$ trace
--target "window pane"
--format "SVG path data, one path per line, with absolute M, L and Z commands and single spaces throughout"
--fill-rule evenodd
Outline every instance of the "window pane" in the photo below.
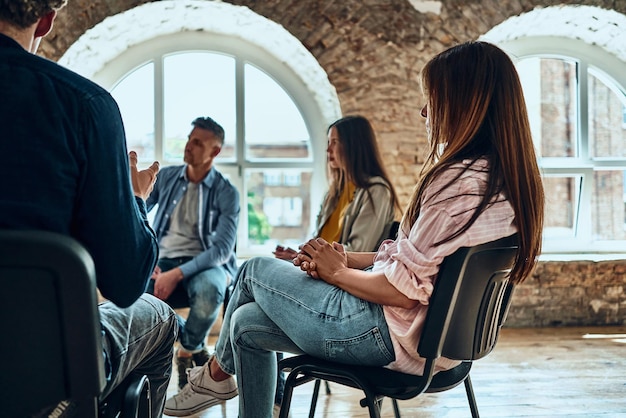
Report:
M 274 159 L 279 158 L 310 158 L 310 138 L 301 114 L 291 98 L 280 85 L 265 73 L 250 64 L 245 64 L 245 126 L 246 158 L 250 160 L 268 158 Z
M 288 226 L 299 227 L 302 222 L 302 215 L 303 203 L 301 197 L 295 196 L 297 197 L 284 197 L 282 200 L 283 205 L 282 209 L 282 213 L 281 226 Z
M 125 129 L 128 149 L 137 151 L 139 163 L 150 163 L 155 160 L 154 103 L 154 63 L 148 63 L 131 72 L 114 87 L 111 93 L 119 105 Z
M 265 252 L 269 254 L 277 244 L 289 246 L 295 249 L 307 238 L 310 228 L 311 209 L 310 204 L 310 194 L 311 172 L 295 169 L 266 169 L 264 170 L 246 170 L 246 181 L 248 193 L 248 231 L 249 245 L 256 250 L 265 248 Z M 299 183 L 291 182 L 294 178 L 300 179 Z
M 577 144 L 578 127 L 577 120 L 578 105 L 577 100 L 577 66 L 575 62 L 561 59 L 545 58 L 528 58 L 519 61 L 517 65 L 524 90 L 534 139 L 542 157 L 573 157 L 578 155 Z
M 544 178 L 543 181 L 546 199 L 544 236 L 547 238 L 566 238 L 575 236 L 575 229 L 574 227 L 578 211 L 578 206 L 580 195 L 581 176 L 563 177 L 554 177 L 550 176 Z
M 589 126 L 589 136 L 592 157 L 609 157 L 613 158 L 626 157 L 626 127 L 624 120 L 626 97 L 606 77 L 590 68 L 588 80 Z
M 299 197 L 265 197 L 263 200 L 263 211 L 266 215 L 269 223 L 272 227 L 293 226 L 297 227 L 300 226 L 302 219 L 302 199 Z
M 225 129 L 225 143 L 220 155 L 221 159 L 233 157 L 236 137 L 235 78 L 235 58 L 223 54 L 203 52 L 187 52 L 164 57 L 164 158 L 166 162 L 179 163 L 183 157 L 184 147 L 188 135 L 192 128 L 191 123 L 198 116 L 210 116 Z
M 263 206 L 262 211 L 266 216 L 269 223 L 272 227 L 281 225 L 282 198 L 278 197 L 265 197 L 263 200 Z M 248 235 L 251 240 L 254 236 L 254 230 Z M 253 211 L 254 210 L 258 209 L 253 207 Z
M 613 171 L 595 171 L 594 176 L 592 202 L 591 208 L 593 221 L 592 232 L 594 239 L 603 240 L 626 240 L 626 170 L 615 170 Z

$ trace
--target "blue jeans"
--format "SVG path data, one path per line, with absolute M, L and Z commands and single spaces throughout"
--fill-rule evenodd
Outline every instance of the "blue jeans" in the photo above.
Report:
M 204 348 L 207 336 L 219 313 L 220 308 L 224 300 L 227 282 L 227 275 L 225 269 L 221 267 L 215 267 L 199 272 L 192 276 L 184 278 L 165 302 L 174 308 L 189 307 L 189 312 L 186 320 L 177 315 L 180 327 L 179 336 L 182 347 L 189 351 L 196 352 Z M 158 261 L 158 265 L 163 272 L 170 270 L 188 261 L 192 257 L 182 257 L 178 258 L 163 258 Z M 153 295 L 154 289 L 154 280 L 149 280 L 147 292 Z
M 227 307 L 220 335 L 216 347 L 216 359 L 222 370 L 237 377 L 239 392 L 239 417 L 271 417 L 275 390 L 277 369 L 276 352 L 305 353 L 318 357 L 344 363 L 377 366 L 387 365 L 395 359 L 392 343 L 381 306 L 365 301 L 323 281 L 314 279 L 291 264 L 275 258 L 258 257 L 249 260 L 238 270 L 235 288 Z
M 173 345 L 177 337 L 178 327 L 175 314 L 169 306 L 151 295 L 143 294 L 134 304 L 127 308 L 121 308 L 110 302 L 106 302 L 99 305 L 100 320 L 103 333 L 103 347 L 107 360 L 108 371 L 110 375 L 101 397 L 101 401 L 109 395 L 128 376 L 132 374 L 146 375 L 151 382 L 152 417 L 160 417 L 162 413 L 172 369 Z

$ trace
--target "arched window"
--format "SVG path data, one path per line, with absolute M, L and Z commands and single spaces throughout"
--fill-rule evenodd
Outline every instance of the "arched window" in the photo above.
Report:
M 544 234 L 544 253 L 583 252 L 626 252 L 626 126 L 623 121 L 626 107 L 626 77 L 623 60 L 600 45 L 595 45 L 581 33 L 574 33 L 578 39 L 542 33 L 538 35 L 511 34 L 511 38 L 497 43 L 514 57 L 522 81 L 532 129 L 543 177 L 547 201 Z M 584 10 L 562 8 L 548 13 L 552 28 L 559 28 L 559 15 L 571 22 L 577 19 L 569 13 L 585 13 L 582 19 L 593 16 L 598 26 L 614 27 L 602 19 L 607 17 L 604 11 L 594 8 Z M 534 25 L 545 24 L 546 16 L 539 16 L 539 11 L 517 18 L 516 26 L 532 33 Z M 590 27 L 576 24 L 580 29 Z
M 611 241 L 626 241 L 626 187 L 624 182 L 626 174 L 626 133 L 622 121 L 626 97 L 623 91 L 612 78 L 579 56 L 544 54 L 521 57 L 517 64 L 524 87 L 535 142 L 540 155 L 540 165 L 543 171 L 547 202 L 546 222 L 544 232 L 547 242 L 551 241 L 562 249 L 601 249 L 616 250 Z
M 334 90 L 328 82 L 316 82 L 316 69 L 309 66 L 300 73 L 280 55 L 281 44 L 273 33 L 273 50 L 260 46 L 258 40 L 244 39 L 241 33 L 235 36 L 220 30 L 191 30 L 188 15 L 198 16 L 198 11 L 210 8 L 210 20 L 228 26 L 224 20 L 251 20 L 248 25 L 267 25 L 267 20 L 251 13 L 247 8 L 198 1 L 164 2 L 146 4 L 130 12 L 136 20 L 138 13 L 159 13 L 153 9 L 167 7 L 168 16 L 176 18 L 175 9 L 180 11 L 179 19 L 187 28 L 163 34 L 154 33 L 152 37 L 147 36 L 106 61 L 91 77 L 110 90 L 120 106 L 127 135 L 128 148 L 138 152 L 141 165 L 159 160 L 162 166 L 183 163 L 183 151 L 192 120 L 199 116 L 210 116 L 224 127 L 226 135 L 223 151 L 215 160 L 217 169 L 226 175 L 240 192 L 241 204 L 237 248 L 240 258 L 258 254 L 269 255 L 277 243 L 295 247 L 310 235 L 326 184 L 326 126 L 340 115 Z M 330 89 L 325 100 L 320 100 L 320 89 Z M 265 26 L 256 29 L 261 33 L 268 31 Z M 328 96 L 335 101 L 328 109 Z

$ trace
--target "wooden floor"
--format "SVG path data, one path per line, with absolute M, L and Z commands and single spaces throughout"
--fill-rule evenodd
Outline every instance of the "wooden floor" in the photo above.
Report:
M 497 346 L 490 355 L 474 364 L 471 376 L 481 417 L 626 417 L 626 327 L 503 329 Z M 398 402 L 403 417 L 443 418 L 448 417 L 469 417 L 470 414 L 463 385 L 439 394 L 424 394 L 412 400 Z M 368 417 L 367 410 L 359 406 L 360 392 L 331 384 L 331 395 L 321 392 L 315 416 L 329 418 L 354 417 Z M 291 418 L 307 418 L 312 387 L 311 383 L 295 389 L 291 412 Z M 237 418 L 237 398 L 193 416 L 199 418 Z M 393 417 L 391 402 L 386 400 L 383 406 L 383 417 Z M 175 375 L 168 391 L 168 396 L 176 394 Z

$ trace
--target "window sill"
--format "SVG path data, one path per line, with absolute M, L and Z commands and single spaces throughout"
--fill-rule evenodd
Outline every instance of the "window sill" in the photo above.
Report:
M 563 262 L 572 261 L 590 261 L 594 262 L 611 261 L 626 261 L 626 253 L 565 253 L 561 254 L 555 253 L 548 253 L 539 255 L 539 262 L 559 261 Z

